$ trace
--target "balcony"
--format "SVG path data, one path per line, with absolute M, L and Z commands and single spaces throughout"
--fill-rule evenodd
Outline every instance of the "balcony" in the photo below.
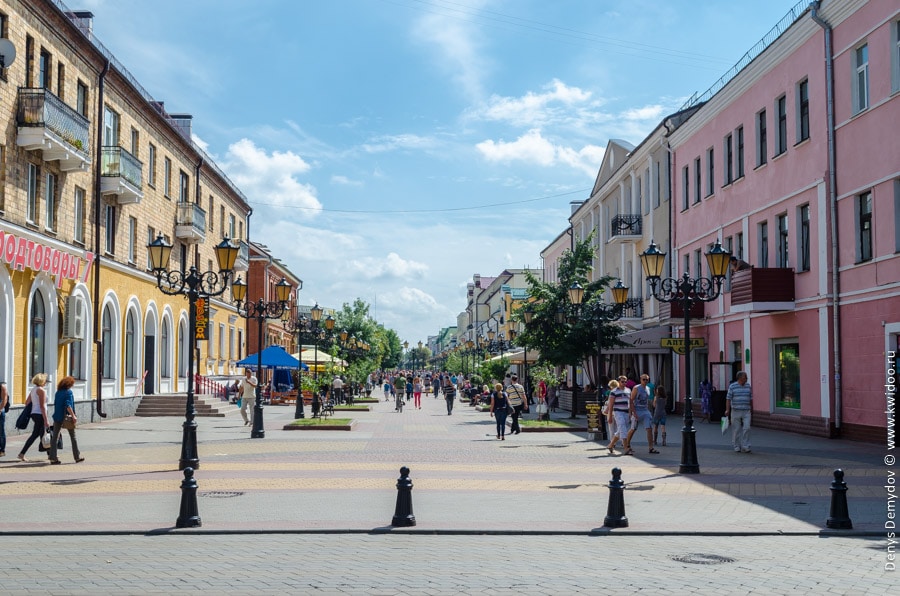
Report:
M 118 196 L 118 204 L 138 204 L 143 197 L 142 186 L 142 162 L 123 148 L 116 146 L 103 146 L 101 150 L 101 194 L 110 194 Z
M 671 320 L 669 324 L 674 324 L 683 323 L 684 317 L 684 310 L 683 305 L 679 302 L 674 303 L 660 302 L 659 309 L 659 317 L 661 323 L 667 320 Z M 705 302 L 698 301 L 693 303 L 690 309 L 690 319 L 693 321 L 702 321 L 705 317 Z
M 643 319 L 643 298 L 629 298 L 623 305 L 621 311 L 620 319 Z
M 237 241 L 239 246 L 239 251 L 234 266 L 234 271 L 248 271 L 249 267 L 249 244 L 246 242 L 241 240 Z
M 787 268 L 753 268 L 732 273 L 731 294 L 731 305 L 730 312 L 764 312 L 793 311 L 795 306 L 794 270 Z
M 18 93 L 16 120 L 18 126 L 16 144 L 27 150 L 42 150 L 44 161 L 59 161 L 61 171 L 86 171 L 91 162 L 88 150 L 89 136 L 89 121 L 70 107 L 48 90 L 39 88 L 19 88 Z
M 613 217 L 611 224 L 611 232 L 609 242 L 620 241 L 633 242 L 639 240 L 642 235 L 642 216 L 639 214 L 620 214 Z
M 206 226 L 206 213 L 199 205 L 189 202 L 178 202 L 177 207 L 175 231 L 175 236 L 188 244 L 200 243 L 205 240 Z

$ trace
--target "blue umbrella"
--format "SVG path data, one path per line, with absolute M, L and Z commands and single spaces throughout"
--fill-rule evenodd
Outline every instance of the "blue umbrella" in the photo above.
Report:
M 264 349 L 261 354 L 261 363 L 264 368 L 296 368 L 301 367 L 301 362 L 287 353 L 283 346 L 273 345 Z M 236 363 L 236 366 L 255 369 L 260 355 L 258 354 L 251 354 Z M 302 370 L 308 370 L 308 366 L 303 363 Z

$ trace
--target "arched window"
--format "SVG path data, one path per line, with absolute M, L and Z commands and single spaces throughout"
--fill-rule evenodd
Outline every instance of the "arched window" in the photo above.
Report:
M 170 342 L 169 323 L 168 319 L 163 319 L 161 331 L 160 361 L 160 373 L 162 378 L 168 378 L 171 376 L 170 365 Z
M 69 374 L 79 380 L 84 380 L 83 346 L 84 342 L 80 340 L 72 342 L 69 346 Z
M 134 311 L 129 310 L 126 319 L 125 348 L 125 370 L 126 378 L 137 378 L 136 345 L 135 324 Z
M 30 359 L 31 369 L 28 376 L 29 379 L 38 373 L 48 372 L 44 370 L 45 364 L 45 337 L 46 331 L 45 306 L 43 297 L 41 293 L 36 291 L 33 296 L 30 317 L 31 341 L 31 355 Z
M 188 347 L 186 339 L 185 326 L 183 320 L 178 327 L 178 377 L 186 377 L 187 373 Z
M 102 318 L 102 328 L 101 335 L 103 355 L 102 361 L 103 365 L 103 379 L 115 379 L 113 367 L 114 362 L 113 357 L 113 352 L 114 348 L 113 341 L 113 327 L 111 310 L 109 305 L 104 307 Z

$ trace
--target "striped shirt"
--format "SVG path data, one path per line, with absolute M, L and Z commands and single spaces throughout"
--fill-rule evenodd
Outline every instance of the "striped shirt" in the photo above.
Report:
M 517 383 L 511 383 L 506 389 L 510 405 L 515 406 L 523 405 L 525 392 L 523 387 Z
M 749 381 L 742 385 L 736 381 L 731 383 L 727 392 L 726 398 L 731 404 L 731 410 L 751 410 L 752 390 Z

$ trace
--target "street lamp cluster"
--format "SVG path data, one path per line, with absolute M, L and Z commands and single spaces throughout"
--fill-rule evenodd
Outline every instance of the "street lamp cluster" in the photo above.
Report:
M 313 371 L 314 379 L 318 381 L 318 348 L 320 343 L 332 338 L 336 319 L 330 315 L 322 319 L 323 309 L 316 303 L 312 308 L 308 317 L 297 312 L 292 317 L 289 311 L 284 319 L 286 329 L 293 333 L 297 333 L 298 356 L 302 363 L 302 345 L 311 343 L 314 345 L 314 362 Z M 302 376 L 298 376 L 298 395 L 295 410 L 295 418 L 305 418 L 302 390 Z M 318 386 L 313 392 L 312 408 L 314 417 L 318 416 L 320 405 L 318 394 Z

